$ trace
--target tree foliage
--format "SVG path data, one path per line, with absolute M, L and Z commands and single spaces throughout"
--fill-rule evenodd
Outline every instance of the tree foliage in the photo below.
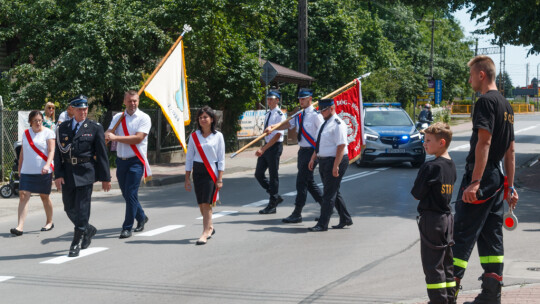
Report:
M 46 99 L 64 103 L 74 94 L 84 93 L 105 111 L 122 109 L 122 92 L 128 89 L 138 89 L 181 32 L 183 24 L 188 23 L 194 30 L 184 37 L 190 103 L 194 107 L 205 105 L 224 111 L 224 132 L 228 141 L 233 140 L 238 129 L 237 118 L 243 111 L 254 108 L 263 97 L 258 58 L 260 49 L 263 58 L 297 70 L 298 50 L 298 2 L 290 0 L 0 0 L 0 43 L 8 43 L 13 49 L 8 60 L 14 66 L 0 84 L 0 90 L 8 91 L 7 106 L 14 108 L 41 108 Z M 458 25 L 448 13 L 450 6 L 421 5 L 423 1 L 397 1 L 311 0 L 308 4 L 308 74 L 318 80 L 313 84 L 319 98 L 366 72 L 372 72 L 371 76 L 363 81 L 364 98 L 369 101 L 396 100 L 407 104 L 427 86 L 426 76 L 429 72 L 431 27 L 424 19 L 436 18 L 433 77 L 444 80 L 443 99 L 468 95 L 466 62 L 472 55 Z M 292 96 L 296 88 L 284 88 Z

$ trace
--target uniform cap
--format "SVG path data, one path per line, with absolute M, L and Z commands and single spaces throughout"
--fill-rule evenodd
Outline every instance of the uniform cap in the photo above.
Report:
M 319 108 L 320 112 L 321 111 L 335 104 L 333 99 L 321 99 L 318 104 Z
M 311 89 L 305 88 L 301 88 L 298 93 L 298 98 L 300 98 L 309 97 L 313 95 L 313 90 Z
M 268 92 L 266 97 L 269 98 L 276 98 L 281 99 L 281 95 L 279 91 L 278 91 L 273 90 Z
M 73 108 L 88 108 L 88 104 L 87 97 L 83 95 L 78 95 L 70 100 L 69 103 Z

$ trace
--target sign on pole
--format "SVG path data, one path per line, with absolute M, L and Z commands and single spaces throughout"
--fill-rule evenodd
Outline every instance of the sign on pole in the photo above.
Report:
M 270 82 L 274 79 L 277 74 L 277 70 L 271 65 L 269 61 L 268 61 L 263 65 L 263 69 L 262 78 L 265 83 L 265 85 L 269 85 Z
M 442 100 L 442 80 L 435 80 L 435 99 L 434 103 L 436 104 L 440 104 Z

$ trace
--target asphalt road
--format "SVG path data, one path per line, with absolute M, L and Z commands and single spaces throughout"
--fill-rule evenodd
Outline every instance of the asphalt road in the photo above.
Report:
M 303 213 L 304 223 L 284 224 L 280 220 L 293 212 L 296 164 L 282 166 L 280 172 L 280 192 L 285 198 L 275 215 L 259 215 L 258 211 L 266 202 L 266 196 L 250 172 L 226 174 L 221 195 L 223 203 L 215 209 L 215 235 L 205 246 L 196 246 L 195 242 L 201 233 L 202 223 L 194 195 L 185 191 L 182 184 L 141 189 L 140 198 L 150 219 L 144 232 L 124 240 L 118 239 L 124 214 L 124 203 L 118 190 L 94 193 L 91 222 L 99 230 L 90 248 L 82 251 L 79 258 L 66 258 L 73 232 L 72 225 L 63 212 L 59 194 L 51 195 L 55 205 L 55 229 L 49 232 L 38 231 L 45 221 L 39 197 L 32 197 L 23 237 L 11 237 L 8 229 L 16 226 L 16 215 L 11 212 L 0 214 L 0 303 L 311 303 L 407 303 L 425 297 L 425 286 L 420 259 L 419 238 L 415 220 L 417 203 L 409 193 L 417 171 L 408 164 L 382 165 L 360 168 L 350 165 L 342 185 L 342 192 L 355 224 L 347 229 L 315 233 L 306 231 L 318 214 L 317 206 L 310 197 Z M 540 282 L 540 272 L 527 271 L 527 267 L 540 267 L 539 243 L 540 215 L 538 193 L 519 189 L 520 201 L 516 214 L 520 224 L 514 232 L 505 232 L 505 285 Z M 517 164 L 522 164 L 540 153 L 540 115 L 523 115 L 516 117 Z M 457 189 L 462 177 L 470 132 L 455 134 L 450 153 L 458 169 Z M 475 250 L 462 284 L 465 290 L 478 289 L 481 270 Z M 17 198 L 0 201 L 16 206 Z M 336 225 L 339 219 L 335 214 L 330 223 Z

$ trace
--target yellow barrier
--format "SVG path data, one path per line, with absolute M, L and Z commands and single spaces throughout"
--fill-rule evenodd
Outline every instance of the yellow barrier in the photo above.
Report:
M 511 105 L 514 111 L 514 113 L 525 113 L 534 112 L 534 105 L 532 104 L 513 104 Z M 472 106 L 470 105 L 452 105 L 451 112 L 451 114 L 470 114 L 471 112 Z
M 452 105 L 451 110 L 451 114 L 470 114 L 471 112 L 471 105 Z

